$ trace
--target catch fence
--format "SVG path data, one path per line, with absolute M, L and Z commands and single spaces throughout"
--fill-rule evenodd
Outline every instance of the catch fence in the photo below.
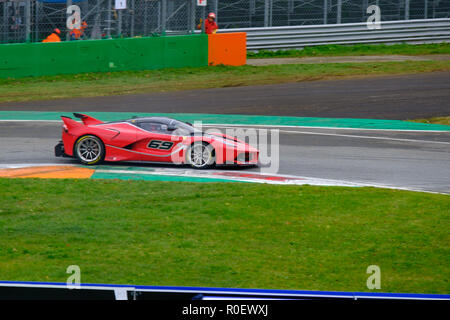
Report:
M 450 18 L 450 0 L 277 0 L 126 0 L 126 9 L 116 9 L 116 0 L 16 0 L 10 1 L 0 0 L 0 43 L 40 42 L 56 28 L 62 31 L 62 40 L 71 40 L 70 31 L 67 27 L 68 14 L 66 9 L 72 5 L 79 6 L 81 13 L 81 20 L 86 22 L 87 26 L 81 39 L 96 39 L 121 37 L 154 36 L 169 34 L 186 34 L 193 33 L 202 19 L 210 12 L 217 13 L 217 21 L 221 29 L 311 25 L 358 23 L 368 20 L 367 8 L 372 4 L 380 7 L 382 21 Z M 206 6 L 198 6 L 199 2 L 206 3 Z

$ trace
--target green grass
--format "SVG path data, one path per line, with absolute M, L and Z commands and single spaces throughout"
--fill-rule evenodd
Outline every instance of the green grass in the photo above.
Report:
M 447 117 L 437 117 L 425 119 L 419 119 L 409 120 L 415 122 L 433 124 L 450 125 L 450 116 L 445 116 Z M 450 111 L 449 112 L 450 114 Z
M 274 51 L 266 50 L 262 50 L 258 52 L 248 52 L 248 58 L 279 58 L 298 57 L 343 56 L 385 55 L 420 55 L 443 54 L 450 54 L 450 43 L 441 43 L 439 44 L 425 44 L 417 45 L 405 44 L 387 45 L 383 44 L 377 45 L 370 45 L 360 44 L 348 46 L 344 45 L 330 45 L 307 47 L 301 50 L 280 50 Z
M 381 292 L 450 293 L 449 276 L 449 225 L 450 197 L 445 195 L 367 188 L 258 185 L 242 183 L 182 183 L 102 180 L 72 180 L 0 179 L 0 280 L 67 281 L 66 267 L 73 264 L 80 265 L 82 282 L 130 284 L 328 290 L 366 291 L 367 267 L 374 264 L 381 267 Z
M 0 79 L 0 102 L 7 102 L 65 98 L 103 96 L 172 91 L 194 89 L 243 86 L 331 79 L 339 79 L 353 77 L 368 77 L 385 75 L 406 74 L 425 72 L 444 71 L 450 70 L 450 61 L 410 61 L 406 62 L 356 63 L 278 65 L 264 66 L 248 66 L 234 67 L 226 66 L 171 69 L 147 71 L 136 71 L 105 73 L 95 73 L 16 79 Z

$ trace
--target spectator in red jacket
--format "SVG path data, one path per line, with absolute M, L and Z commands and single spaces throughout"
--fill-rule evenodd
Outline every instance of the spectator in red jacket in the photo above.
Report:
M 204 24 L 204 29 L 206 34 L 214 34 L 217 32 L 218 28 L 218 26 L 216 22 L 215 21 L 216 17 L 215 13 L 212 13 L 212 12 L 208 14 L 208 17 Z M 197 28 L 200 29 L 202 28 L 201 21 Z

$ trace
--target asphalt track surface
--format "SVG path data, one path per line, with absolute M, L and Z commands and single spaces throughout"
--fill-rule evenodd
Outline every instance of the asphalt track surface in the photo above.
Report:
M 7 103 L 0 104 L 0 110 L 90 111 L 166 112 L 183 113 L 238 114 L 313 117 L 392 119 L 402 120 L 446 116 L 450 115 L 450 72 L 436 72 L 419 74 L 359 79 L 316 81 L 309 81 L 271 85 L 196 90 L 175 92 L 72 99 Z
M 359 79 L 303 82 L 273 85 L 227 88 L 136 95 L 0 104 L 0 110 L 71 111 L 182 112 L 190 113 L 242 114 L 317 117 L 404 119 L 446 116 L 450 115 L 450 72 Z M 370 184 L 439 192 L 450 193 L 450 132 L 401 132 L 397 131 L 295 128 L 280 128 L 279 140 L 280 154 L 278 173 L 283 174 Z M 0 122 L 0 165 L 32 163 L 77 163 L 71 159 L 53 157 L 53 147 L 60 138 L 60 124 L 52 122 Z M 253 167 L 253 172 L 262 169 Z
M 369 130 L 280 128 L 279 136 L 280 156 L 278 173 L 285 174 L 368 184 L 445 193 L 450 193 L 450 132 L 404 132 Z M 60 138 L 61 124 L 54 122 L 0 122 L 0 165 L 13 164 L 51 164 L 78 163 L 74 160 L 69 158 L 54 158 L 53 147 Z M 244 169 L 258 172 L 261 168 Z M 137 164 L 144 166 L 159 166 L 150 164 Z

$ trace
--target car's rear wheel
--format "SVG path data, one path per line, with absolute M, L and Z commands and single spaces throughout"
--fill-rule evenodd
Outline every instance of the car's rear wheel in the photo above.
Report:
M 205 142 L 197 142 L 189 146 L 191 147 L 187 150 L 186 157 L 186 162 L 192 167 L 196 169 L 207 169 L 213 167 L 215 163 L 215 157 L 214 148 L 209 144 Z
M 79 138 L 76 143 L 74 148 L 75 154 L 81 163 L 88 165 L 92 165 L 101 163 L 104 159 L 105 153 L 105 148 L 103 143 L 98 137 L 91 135 L 86 135 Z

